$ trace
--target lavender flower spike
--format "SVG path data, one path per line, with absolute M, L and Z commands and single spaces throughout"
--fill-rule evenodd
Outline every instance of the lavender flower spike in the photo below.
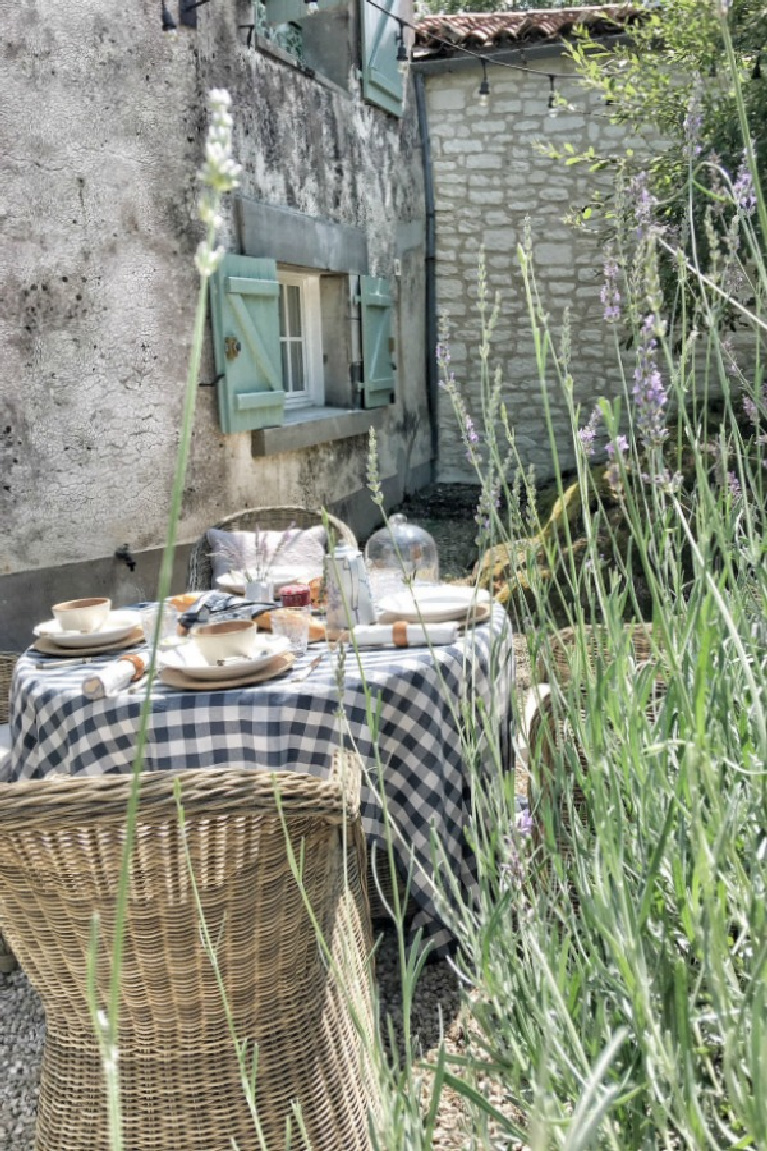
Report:
M 594 407 L 590 416 L 588 423 L 578 431 L 578 437 L 586 455 L 591 458 L 595 453 L 595 440 L 597 427 L 601 418 L 601 413 L 598 407 Z
M 611 323 L 620 320 L 620 293 L 618 287 L 618 279 L 619 269 L 610 249 L 605 253 L 604 274 L 604 281 L 600 296 L 601 301 L 604 306 L 604 318 L 606 322 Z
M 637 411 L 636 420 L 640 436 L 645 447 L 649 448 L 659 446 L 667 438 L 666 417 L 665 409 L 668 401 L 668 390 L 664 387 L 657 363 L 656 317 L 648 314 L 642 326 L 637 354 L 637 364 L 634 374 L 634 385 L 632 391 L 636 404 Z

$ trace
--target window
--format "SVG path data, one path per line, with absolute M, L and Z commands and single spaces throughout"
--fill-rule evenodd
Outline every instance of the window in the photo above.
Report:
M 310 405 L 319 406 L 324 402 L 323 369 L 319 276 L 294 274 L 278 269 L 279 291 L 279 335 L 283 382 L 286 408 Z
M 364 275 L 316 272 L 294 265 L 277 264 L 273 259 L 226 253 L 210 282 L 211 312 L 218 391 L 219 420 L 222 432 L 231 433 L 277 427 L 286 422 L 287 409 L 296 409 L 290 423 L 316 419 L 322 408 L 374 408 L 389 405 L 396 388 L 395 346 L 392 336 L 393 297 L 387 280 Z
M 254 9 L 255 32 L 260 39 L 278 48 L 299 65 L 303 65 L 317 76 L 321 76 L 344 89 L 348 88 L 349 71 L 353 64 L 351 35 L 353 26 L 349 19 L 348 0 L 317 0 L 317 11 L 311 11 L 306 0 L 257 0 Z

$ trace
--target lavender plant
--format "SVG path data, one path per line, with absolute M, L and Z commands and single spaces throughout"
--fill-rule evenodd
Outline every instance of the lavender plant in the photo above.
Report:
M 470 1070 L 494 1080 L 507 1105 L 499 1110 L 461 1082 L 466 1068 L 447 1058 L 444 1079 L 496 1124 L 497 1138 L 522 1138 L 533 1148 L 762 1147 L 767 1140 L 767 1053 L 764 1038 L 767 957 L 765 791 L 767 752 L 767 606 L 762 303 L 767 285 L 752 227 L 764 204 L 747 147 L 745 171 L 730 174 L 695 152 L 695 108 L 690 109 L 689 194 L 726 213 L 719 262 L 704 272 L 657 222 L 652 197 L 641 178 L 635 188 L 635 216 L 606 259 L 602 304 L 616 337 L 617 400 L 601 400 L 589 415 L 576 408 L 567 334 L 555 339 L 538 289 L 532 241 L 518 249 L 559 491 L 558 515 L 544 525 L 522 498 L 522 471 L 506 484 L 511 435 L 500 452 L 496 425 L 509 427 L 497 381 L 483 380 L 483 410 L 497 414 L 492 428 L 469 426 L 457 381 L 443 376 L 488 506 L 500 475 L 506 504 L 491 515 L 492 531 L 506 553 L 503 588 L 541 678 L 551 686 L 529 747 L 532 835 L 524 837 L 501 801 L 506 781 L 475 774 L 476 812 L 498 819 L 491 827 L 471 826 L 481 870 L 480 895 L 454 926 L 462 944 L 458 964 L 470 993 L 467 1005 L 476 1039 Z M 562 474 L 547 404 L 558 387 L 569 413 L 578 472 L 569 487 Z M 659 251 L 670 252 L 686 290 L 678 313 L 664 305 L 658 273 Z M 635 363 L 627 369 L 619 335 L 622 323 L 634 331 Z M 571 626 L 565 677 L 555 635 L 562 622 Z M 726 349 L 733 307 L 742 319 L 738 352 Z M 483 342 L 487 337 L 484 276 L 480 273 L 479 308 Z

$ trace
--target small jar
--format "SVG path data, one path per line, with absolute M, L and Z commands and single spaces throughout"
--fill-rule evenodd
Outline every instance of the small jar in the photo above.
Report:
M 300 584 L 296 583 L 292 584 L 283 585 L 278 594 L 283 607 L 299 609 L 304 609 L 309 613 L 311 609 L 311 587 L 307 584 Z

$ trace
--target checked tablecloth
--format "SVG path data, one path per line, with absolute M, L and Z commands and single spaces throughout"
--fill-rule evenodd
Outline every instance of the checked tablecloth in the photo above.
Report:
M 511 629 L 502 608 L 495 606 L 491 622 L 475 628 L 456 643 L 442 647 L 360 651 L 360 663 L 353 650 L 347 648 L 340 668 L 337 653 L 328 651 L 317 668 L 301 679 L 318 649 L 310 648 L 287 677 L 253 686 L 218 690 L 186 691 L 154 684 L 144 770 L 180 770 L 228 764 L 275 771 L 296 769 L 324 778 L 341 739 L 358 750 L 369 778 L 363 786 L 363 824 L 369 843 L 377 845 L 377 858 L 383 861 L 384 827 L 374 748 L 368 724 L 364 686 L 368 687 L 378 719 L 378 742 L 388 808 L 396 830 L 394 843 L 398 867 L 406 875 L 412 851 L 418 864 L 413 870 L 411 897 L 417 906 L 412 929 L 422 929 L 439 954 L 450 942 L 450 935 L 438 919 L 430 879 L 433 872 L 431 835 L 437 836 L 463 885 L 472 885 L 472 863 L 464 837 L 470 799 L 456 716 L 472 698 L 498 722 L 507 756 L 510 743 L 509 708 L 512 673 Z M 131 771 L 143 691 L 126 691 L 99 701 L 86 700 L 81 691 L 83 679 L 114 654 L 86 664 L 46 667 L 50 660 L 31 649 L 18 661 L 11 692 L 11 752 L 5 772 L 9 782 L 51 774 L 86 775 Z

